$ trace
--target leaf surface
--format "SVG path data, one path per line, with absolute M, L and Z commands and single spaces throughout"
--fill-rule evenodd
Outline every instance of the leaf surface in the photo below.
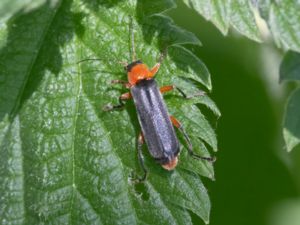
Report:
M 2 0 L 0 6 L 0 21 L 3 20 L 3 21 L 7 19 L 12 15 L 20 10 L 31 10 L 35 8 L 36 8 L 46 2 L 44 1 L 46 0 L 25 0 L 21 1 L 15 0 Z M 51 2 L 55 0 L 52 0 L 48 2 Z
M 127 90 L 110 84 L 113 79 L 127 79 L 120 62 L 124 60 L 130 62 L 130 35 L 129 31 L 130 15 L 133 19 L 137 56 L 150 66 L 155 64 L 161 51 L 169 46 L 168 56 L 163 63 L 156 79 L 162 86 L 174 83 L 183 84 L 184 80 L 189 80 L 184 87 L 186 91 L 201 87 L 211 91 L 210 73 L 200 59 L 181 44 L 188 44 L 200 45 L 200 41 L 192 34 L 179 28 L 167 17 L 160 13 L 176 6 L 172 1 L 157 1 L 149 7 L 149 2 L 133 1 L 74 1 L 47 2 L 29 12 L 23 12 L 11 18 L 0 30 L 1 42 L 0 59 L 0 120 L 0 212 L 1 224 L 136 224 L 192 224 L 190 212 L 202 218 L 206 223 L 209 221 L 210 201 L 206 190 L 199 176 L 214 177 L 212 164 L 193 159 L 186 154 L 185 144 L 183 140 L 179 166 L 172 172 L 164 171 L 150 156 L 145 146 L 144 153 L 147 167 L 150 172 L 149 177 L 144 184 L 135 185 L 130 179 L 132 172 L 141 173 L 136 154 L 136 138 L 140 130 L 133 103 L 129 101 L 124 111 L 103 112 L 102 107 L 110 102 L 117 103 L 118 96 Z M 176 92 L 165 96 L 171 113 L 179 117 L 189 133 L 193 133 L 191 139 L 198 154 L 209 156 L 207 148 L 218 149 L 214 131 L 200 109 L 194 104 L 203 104 L 219 116 L 219 110 L 207 95 L 187 102 Z M 98 61 L 75 62 L 88 58 L 98 58 Z M 189 108 L 195 117 L 189 115 Z M 140 9 L 146 9 L 143 15 Z
M 296 0 L 275 1 L 265 0 L 252 1 L 244 0 L 224 0 L 226 1 L 216 0 L 209 1 L 201 0 L 182 0 L 189 7 L 193 9 L 201 15 L 207 20 L 211 21 L 224 35 L 227 35 L 229 28 L 232 27 L 241 34 L 253 40 L 260 42 L 261 38 L 259 27 L 258 27 L 255 15 L 255 10 L 265 20 L 278 47 L 287 50 L 300 51 L 300 14 L 298 13 L 300 10 L 300 3 Z
M 285 111 L 283 129 L 283 133 L 285 142 L 287 147 L 287 151 L 290 151 L 296 147 L 300 142 L 300 103 L 299 105 L 300 99 L 300 89 L 298 88 L 291 94 L 287 103 Z M 280 69 L 280 81 L 298 81 L 299 83 L 300 77 L 300 54 L 295 52 L 288 52 L 285 56 L 282 62 Z
M 300 16 L 299 12 L 300 8 L 300 2 L 296 0 L 287 0 L 285 1 L 273 1 L 268 4 L 269 10 L 267 20 L 267 22 L 277 45 L 282 48 L 286 50 L 291 50 L 295 51 L 300 52 Z
M 290 151 L 299 144 L 300 144 L 300 116 L 299 118 L 300 112 L 300 103 L 299 105 L 300 97 L 300 89 L 296 89 L 292 94 L 289 99 L 286 107 L 285 112 L 284 124 L 283 133 L 285 141 L 287 148 L 288 151 Z
M 227 35 L 230 26 L 234 27 L 237 31 L 249 38 L 256 41 L 261 41 L 260 33 L 255 20 L 253 8 L 251 1 L 245 0 L 214 0 L 210 1 L 200 0 L 182 0 L 186 5 L 192 8 L 205 18 L 205 19 L 210 21 L 225 35 Z
M 300 54 L 298 53 L 289 51 L 289 52 L 286 53 L 281 64 L 280 69 L 280 81 L 299 81 L 300 79 Z

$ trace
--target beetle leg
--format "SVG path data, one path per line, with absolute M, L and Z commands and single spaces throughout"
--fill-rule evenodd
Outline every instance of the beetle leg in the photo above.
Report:
M 160 64 L 162 64 L 158 62 L 150 71 L 149 75 L 147 76 L 150 78 L 154 77 L 155 75 L 158 71 L 160 67 Z
M 212 162 L 214 162 L 216 160 L 215 157 L 206 157 L 200 156 L 195 153 L 194 153 L 192 144 L 189 137 L 186 132 L 182 125 L 174 116 L 170 116 L 171 121 L 174 126 L 178 128 L 181 133 L 183 134 L 186 141 L 188 145 L 188 151 L 191 156 L 198 159 L 206 160 Z
M 160 88 L 160 92 L 163 93 L 176 89 L 184 98 L 192 98 L 188 96 L 182 91 L 182 90 L 174 85 L 167 85 L 169 86 L 164 86 Z
M 144 173 L 143 177 L 138 179 L 140 180 L 138 181 L 142 182 L 146 180 L 148 173 L 148 171 L 146 167 L 145 168 L 144 158 L 142 152 L 142 146 L 144 143 L 144 137 L 142 133 L 141 131 L 138 137 L 138 158 L 141 166 Z
M 154 67 L 150 70 L 149 78 L 151 78 L 155 76 L 155 75 L 158 71 L 162 62 L 164 59 L 167 53 L 167 49 L 165 49 L 162 53 L 161 51 L 160 57 L 159 55 L 158 61 Z
M 163 93 L 176 89 L 184 98 L 189 99 L 194 97 L 201 96 L 205 95 L 205 92 L 204 91 L 200 91 L 195 94 L 189 96 L 184 93 L 181 89 L 174 85 L 167 85 L 169 86 L 164 86 L 160 88 L 160 92 Z
M 124 86 L 126 88 L 130 88 L 131 87 L 130 83 L 127 82 L 122 80 L 113 80 L 112 79 L 111 84 L 120 84 Z
M 174 85 L 170 85 L 166 86 L 160 87 L 160 92 L 163 93 L 170 91 L 174 89 Z
M 144 138 L 142 132 L 140 132 L 140 133 L 137 140 L 138 159 L 141 167 L 144 173 L 145 174 L 141 177 L 135 176 L 138 177 L 133 180 L 138 183 L 143 182 L 146 180 L 148 173 L 148 171 L 146 167 L 144 162 L 144 158 L 142 152 L 142 147 L 144 143 Z
M 124 107 L 125 106 L 124 101 L 131 99 L 132 97 L 130 92 L 129 92 L 122 94 L 119 98 L 119 104 L 117 105 L 113 105 L 109 104 L 103 107 L 103 110 L 106 111 L 112 111 L 110 110 L 120 109 Z

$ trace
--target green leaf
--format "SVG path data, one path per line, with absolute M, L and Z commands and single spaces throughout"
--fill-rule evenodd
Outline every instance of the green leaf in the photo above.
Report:
M 289 152 L 296 147 L 300 142 L 300 103 L 299 105 L 300 99 L 300 89 L 298 89 L 293 92 L 289 98 L 285 111 L 283 129 L 283 134 L 286 145 Z M 281 64 L 280 71 L 280 81 L 300 81 L 300 54 L 293 52 L 288 52 L 285 56 Z
M 300 17 L 299 13 L 300 7 L 300 3 L 296 0 L 275 1 L 267 0 L 259 0 L 257 4 L 261 15 L 265 20 L 278 47 L 282 48 L 285 50 L 291 50 L 299 52 L 300 50 L 300 23 L 299 25 Z
M 283 133 L 285 142 L 287 147 L 287 151 L 290 151 L 297 146 L 300 142 L 300 116 L 299 118 L 300 112 L 300 103 L 299 105 L 300 99 L 300 89 L 297 89 L 291 96 L 288 101 L 287 106 L 285 110 L 284 122 Z
M 269 5 L 269 13 L 268 17 L 267 22 L 275 40 L 278 46 L 284 49 L 289 50 L 289 49 L 300 52 L 300 13 L 299 15 L 300 7 L 300 2 L 296 0 L 286 0 L 284 1 L 272 1 Z
M 211 1 L 199 0 L 182 0 L 188 7 L 192 8 L 206 19 L 210 21 L 225 35 L 227 35 L 228 30 L 231 26 L 243 35 L 255 41 L 261 41 L 260 32 L 256 22 L 255 13 L 254 13 L 257 7 L 261 16 L 265 20 L 278 47 L 282 48 L 285 50 L 291 50 L 300 52 L 300 13 L 299 15 L 300 7 L 300 3 L 296 0 L 275 1 L 265 0 L 252 1 L 244 0 L 239 0 L 235 1 L 231 0 L 215 0 Z
M 0 6 L 0 21 L 3 20 L 4 20 L 10 17 L 15 13 L 22 9 L 25 11 L 29 11 L 34 9 L 35 8 L 36 8 L 46 2 L 44 1 L 46 0 L 21 0 L 23 1 L 15 0 L 2 0 Z M 52 0 L 48 2 L 54 2 L 54 0 Z
M 300 80 L 300 54 L 298 53 L 289 51 L 289 52 L 286 53 L 280 67 L 280 81 L 291 81 Z
M 0 214 L 0 224 L 36 224 L 40 223 L 55 224 L 192 224 L 190 212 L 209 222 L 210 200 L 199 175 L 214 179 L 214 174 L 212 164 L 189 157 L 182 136 L 178 134 L 182 144 L 182 152 L 179 164 L 175 171 L 167 172 L 151 158 L 145 146 L 144 151 L 146 165 L 150 172 L 149 177 L 144 184 L 135 185 L 130 179 L 132 172 L 141 173 L 136 152 L 136 137 L 140 130 L 133 103 L 129 101 L 124 111 L 102 112 L 102 107 L 110 102 L 117 103 L 118 96 L 125 91 L 121 86 L 113 87 L 110 80 L 127 78 L 119 61 L 130 61 L 130 36 L 129 29 L 130 17 L 133 17 L 137 56 L 150 66 L 155 64 L 161 51 L 169 46 L 168 56 L 163 63 L 156 79 L 160 85 L 177 84 L 185 91 L 204 89 L 211 90 L 210 74 L 200 59 L 181 44 L 189 44 L 200 45 L 200 41 L 192 34 L 177 27 L 172 20 L 161 13 L 175 6 L 173 1 L 161 0 L 152 4 L 148 1 L 105 1 L 76 0 L 70 1 L 47 2 L 33 10 L 20 12 L 0 27 Z M 191 140 L 198 154 L 209 156 L 208 148 L 217 150 L 216 134 L 202 112 L 200 105 L 205 106 L 219 116 L 219 110 L 207 95 L 186 101 L 177 92 L 166 94 L 166 101 L 172 114 L 178 117 L 191 135 Z M 98 61 L 75 62 L 88 58 L 98 58 Z
M 192 8 L 205 18 L 205 19 L 210 21 L 225 35 L 227 35 L 229 27 L 231 26 L 239 32 L 249 38 L 256 41 L 261 41 L 260 33 L 255 20 L 253 8 L 250 1 L 246 0 L 239 0 L 235 1 L 229 0 L 215 0 L 211 1 L 199 0 L 182 0 L 186 5 Z

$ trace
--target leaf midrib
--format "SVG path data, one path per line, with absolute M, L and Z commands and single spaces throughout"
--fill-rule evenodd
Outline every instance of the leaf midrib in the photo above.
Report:
M 73 136 L 71 151 L 72 156 L 72 186 L 72 190 L 70 206 L 70 221 L 72 221 L 72 217 L 73 207 L 74 201 L 75 191 L 78 191 L 76 187 L 75 178 L 75 143 L 77 126 L 77 122 L 79 111 L 80 99 L 82 91 L 82 81 L 80 73 L 76 73 L 77 75 L 77 91 L 76 98 L 75 115 L 73 123 L 74 125 L 72 134 Z M 78 71 L 80 71 L 80 66 L 77 64 Z

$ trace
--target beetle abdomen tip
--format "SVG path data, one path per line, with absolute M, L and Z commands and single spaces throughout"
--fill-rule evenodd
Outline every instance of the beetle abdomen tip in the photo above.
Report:
M 167 163 L 162 165 L 163 168 L 170 171 L 171 170 L 172 170 L 177 166 L 178 160 L 177 155 L 176 157 Z

